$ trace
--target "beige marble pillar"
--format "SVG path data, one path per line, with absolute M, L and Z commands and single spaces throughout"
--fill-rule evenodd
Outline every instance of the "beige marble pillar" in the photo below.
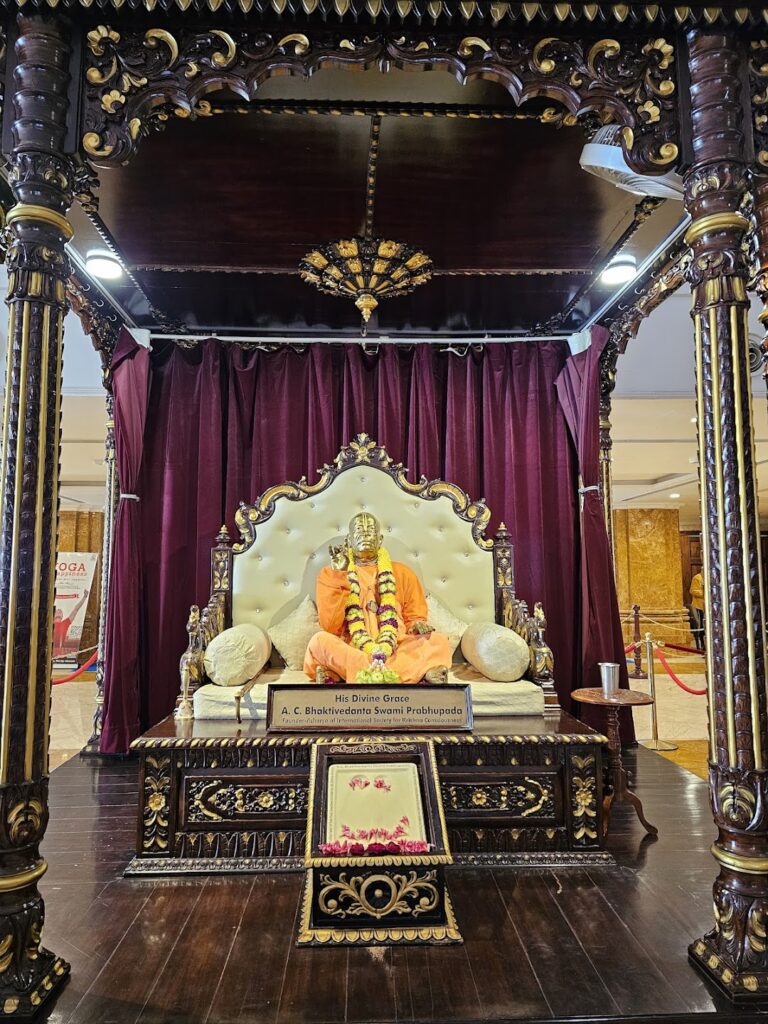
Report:
M 677 509 L 631 509 L 614 510 L 614 541 L 617 594 L 622 620 L 630 618 L 622 627 L 627 644 L 633 637 L 632 606 L 637 603 L 641 609 L 641 633 L 651 632 L 654 639 L 690 646 L 693 642 L 682 587 L 682 565 L 680 545 L 679 515 Z

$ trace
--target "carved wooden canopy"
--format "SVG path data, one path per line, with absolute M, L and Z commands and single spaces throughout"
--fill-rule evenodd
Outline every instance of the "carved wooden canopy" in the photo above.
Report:
M 674 169 L 679 160 L 677 36 L 660 32 L 647 11 L 642 32 L 621 23 L 631 17 L 616 7 L 587 9 L 576 18 L 569 7 L 520 6 L 518 24 L 479 4 L 456 7 L 454 15 L 486 20 L 460 32 L 434 27 L 454 9 L 432 4 L 431 25 L 332 28 L 313 15 L 276 28 L 217 14 L 208 24 L 161 16 L 143 24 L 101 11 L 83 27 L 79 130 L 81 152 L 76 194 L 85 216 L 74 210 L 76 244 L 85 249 L 105 241 L 121 254 L 127 277 L 109 288 L 141 327 L 183 332 L 190 323 L 219 334 L 247 330 L 277 337 L 358 334 L 358 322 L 335 299 L 313 294 L 297 277 L 300 255 L 334 239 L 355 236 L 363 208 L 368 119 L 381 116 L 376 204 L 379 230 L 428 252 L 436 270 L 427 287 L 378 309 L 372 335 L 400 331 L 407 323 L 415 336 L 567 333 L 578 331 L 609 295 L 599 280 L 604 264 L 629 245 L 640 263 L 681 222 L 680 208 L 649 197 L 639 199 L 577 169 L 583 143 L 602 125 L 615 125 L 627 162 L 638 172 L 655 176 Z M 387 94 L 408 98 L 381 101 L 380 72 L 387 72 Z M 401 71 L 441 71 L 449 74 L 409 76 L 406 89 Z M 332 205 L 318 200 L 326 192 L 338 198 Z M 538 18 L 554 21 L 535 32 Z
M 499 2 L 495 0 L 127 0 L 106 0 L 98 6 L 128 14 L 136 10 L 156 11 L 160 10 L 182 14 L 191 21 L 200 12 L 245 14 L 256 13 L 287 20 L 306 15 L 331 16 L 352 22 L 363 20 L 393 24 L 409 21 L 423 22 L 429 25 L 480 25 L 505 27 L 549 24 L 554 27 L 565 25 L 646 27 L 651 26 L 706 26 L 714 24 L 761 25 L 765 9 L 763 4 L 723 4 L 691 3 L 684 5 L 664 0 L 658 3 L 524 2 Z M 0 0 L 0 6 L 11 9 L 92 8 L 94 0 Z

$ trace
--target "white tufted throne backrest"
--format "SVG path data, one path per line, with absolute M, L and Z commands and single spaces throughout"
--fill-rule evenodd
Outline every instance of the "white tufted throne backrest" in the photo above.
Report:
M 283 619 L 308 595 L 314 600 L 317 574 L 329 561 L 328 546 L 344 540 L 350 518 L 359 511 L 372 511 L 382 524 L 386 546 L 393 560 L 403 562 L 418 574 L 426 591 L 435 595 L 449 610 L 469 623 L 496 619 L 492 544 L 482 534 L 490 515 L 483 503 L 472 503 L 458 487 L 441 482 L 409 482 L 401 466 L 393 464 L 384 451 L 362 434 L 349 447 L 342 450 L 333 467 L 325 467 L 318 484 L 289 483 L 268 490 L 254 506 L 242 505 L 236 518 L 243 538 L 233 549 L 231 592 L 233 624 L 254 623 L 265 629 Z

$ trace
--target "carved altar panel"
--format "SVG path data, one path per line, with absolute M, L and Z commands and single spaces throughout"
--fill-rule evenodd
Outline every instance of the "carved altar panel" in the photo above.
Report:
M 622 619 L 630 615 L 633 604 L 640 604 L 641 614 L 658 621 L 650 623 L 641 618 L 641 633 L 648 631 L 657 639 L 688 645 L 692 643 L 687 612 L 684 606 L 687 595 L 682 594 L 682 566 L 680 544 L 679 515 L 677 509 L 619 509 L 614 512 L 614 534 L 617 595 Z M 632 639 L 633 625 L 632 621 L 622 624 L 626 643 Z

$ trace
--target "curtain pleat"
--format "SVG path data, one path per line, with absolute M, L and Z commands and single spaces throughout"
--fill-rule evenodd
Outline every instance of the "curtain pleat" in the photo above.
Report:
M 104 701 L 100 749 L 106 753 L 124 753 L 141 728 L 140 706 L 142 702 L 140 662 L 141 640 L 144 612 L 142 588 L 143 537 L 141 507 L 142 492 L 137 502 L 133 497 L 121 498 L 116 513 L 113 538 L 113 560 L 111 569 L 105 629 Z M 143 450 L 150 369 L 149 352 L 137 344 L 128 331 L 123 329 L 116 344 L 112 365 L 115 424 L 115 456 L 121 495 L 135 495 L 138 489 Z
M 578 474 L 576 455 L 554 385 L 569 356 L 565 342 L 491 345 L 462 357 L 442 352 L 435 345 L 381 345 L 376 353 L 364 353 L 359 345 L 309 345 L 302 350 L 249 351 L 211 339 L 188 350 L 171 344 L 152 353 L 152 376 L 140 483 L 143 499 L 138 509 L 143 537 L 142 680 L 138 713 L 121 727 L 124 743 L 172 711 L 179 689 L 178 662 L 186 641 L 185 627 L 190 603 L 206 604 L 210 585 L 209 551 L 222 521 L 234 532 L 234 516 L 239 500 L 252 501 L 270 485 L 303 476 L 315 480 L 317 468 L 334 459 L 340 447 L 363 430 L 385 446 L 392 459 L 406 464 L 412 477 L 444 478 L 461 486 L 474 499 L 484 497 L 492 513 L 491 534 L 503 519 L 514 541 L 517 593 L 531 605 L 538 600 L 544 602 L 560 700 L 568 707 L 570 690 L 580 684 L 580 637 Z
M 583 687 L 600 686 L 599 662 L 619 663 L 620 686 L 626 689 L 629 685 L 610 545 L 606 526 L 602 499 L 598 488 L 600 476 L 599 454 L 600 358 L 610 335 L 604 328 L 594 327 L 590 347 L 568 359 L 555 383 L 564 417 L 577 450 L 583 497 L 581 512 L 581 547 L 580 572 L 582 615 L 581 620 L 581 677 Z M 634 739 L 634 725 L 630 709 L 623 709 L 620 716 L 622 739 L 626 742 Z M 591 724 L 604 725 L 603 712 L 585 705 L 580 715 Z

